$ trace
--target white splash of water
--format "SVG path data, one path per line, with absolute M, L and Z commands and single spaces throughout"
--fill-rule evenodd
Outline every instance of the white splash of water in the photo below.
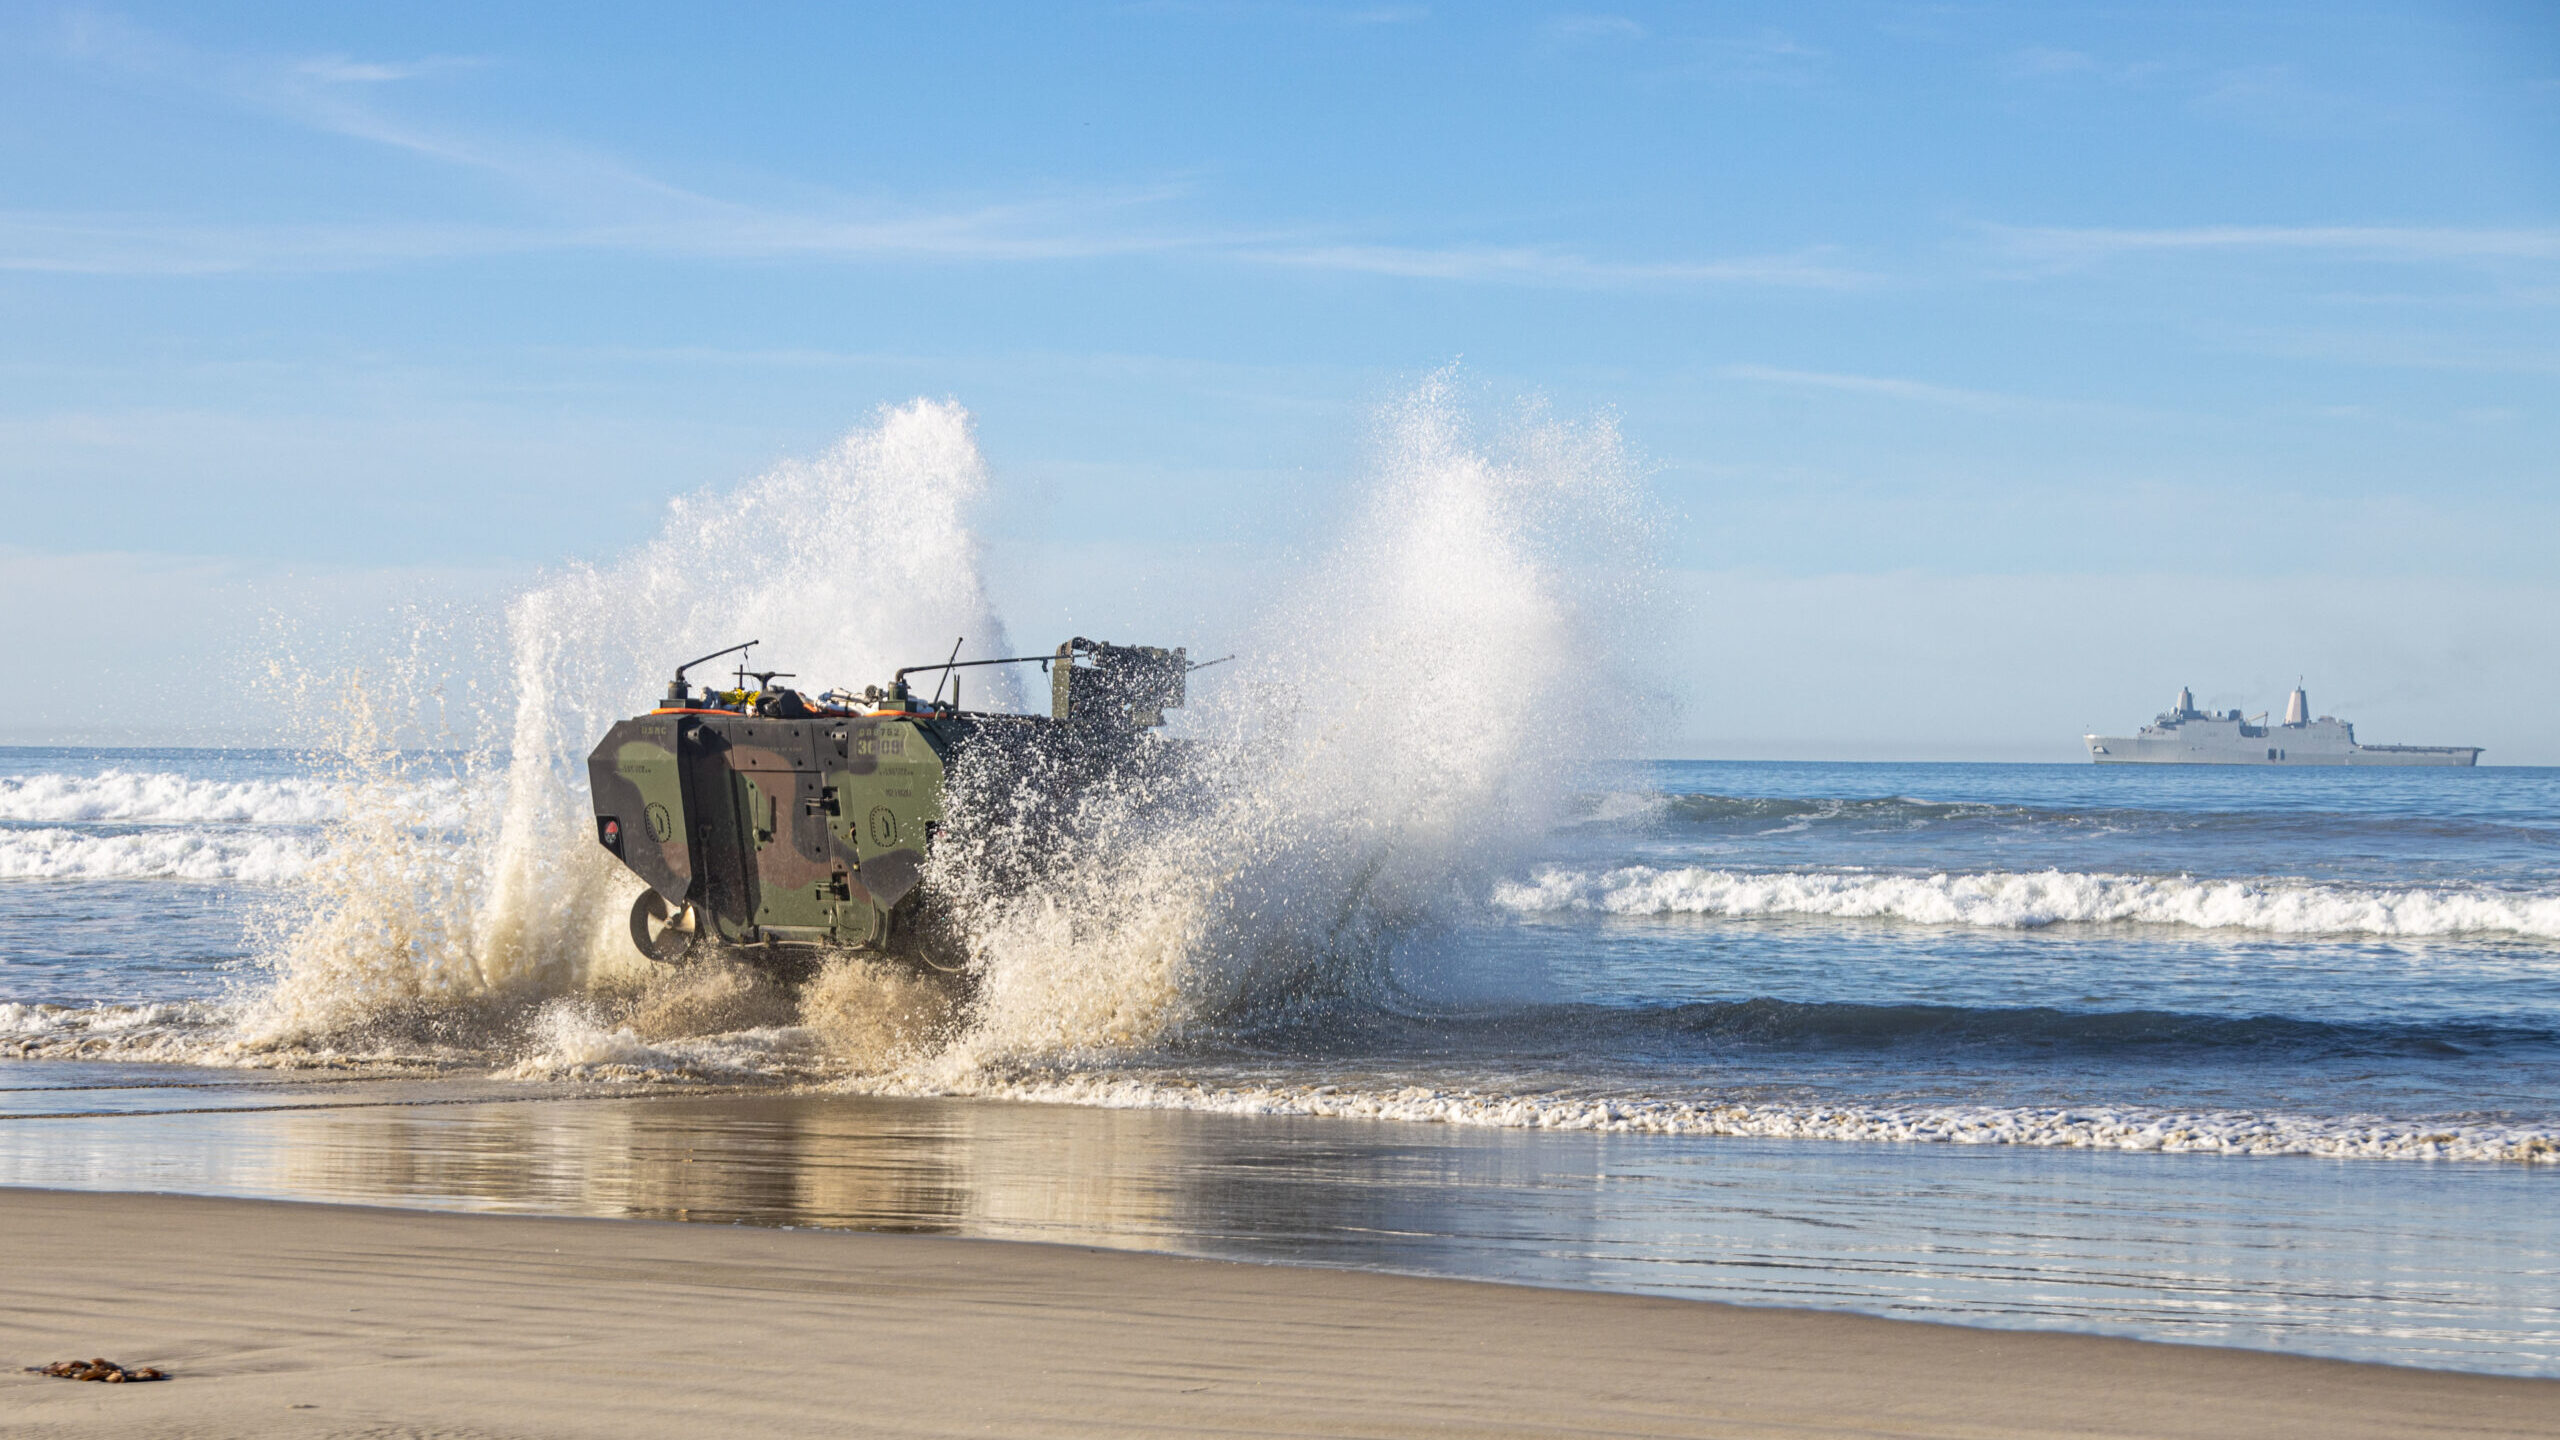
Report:
M 258 1045 L 333 1045 L 392 1020 L 410 1032 L 521 1026 L 540 1003 L 646 967 L 624 935 L 624 913 L 640 887 L 592 842 L 583 757 L 609 724 L 651 706 L 676 662 L 744 640 L 756 640 L 811 681 L 859 683 L 947 649 L 959 635 L 999 653 L 1008 643 L 984 592 L 970 517 L 988 482 L 967 414 L 955 405 L 922 400 L 890 410 L 814 461 L 789 463 L 742 487 L 678 499 L 656 538 L 610 566 L 579 566 L 517 599 L 506 616 L 512 715 L 503 757 L 464 767 L 483 783 L 461 824 L 440 829 L 415 823 L 421 764 L 400 746 L 402 700 L 427 693 L 424 684 L 321 685 L 343 805 L 320 856 L 304 869 L 268 949 L 276 984 L 253 1005 L 245 1033 Z
M 1626 714 L 1623 640 L 1653 591 L 1643 490 L 1612 426 L 1525 419 L 1479 444 L 1442 380 L 1386 414 L 1371 489 L 1332 548 L 1268 605 L 1241 662 L 1195 694 L 1196 753 L 1170 817 L 1150 784 L 1086 786 L 1081 821 L 1024 886 L 963 839 L 944 846 L 929 882 L 961 915 L 978 983 L 966 1012 L 940 1019 L 930 996 L 838 976 L 797 1031 L 860 1041 L 849 1064 L 949 1072 L 1152 1046 L 1241 1016 L 1392 995 L 1416 983 L 1419 948 L 1398 948 L 1441 908 L 1479 895 L 1528 842 L 1564 818 L 1591 765 L 1641 743 Z M 639 886 L 591 842 L 583 756 L 611 723 L 650 705 L 674 662 L 752 638 L 812 683 L 860 683 L 969 639 L 990 654 L 1011 649 L 984 591 L 970 517 L 988 484 L 964 411 L 924 400 L 888 412 L 817 461 L 788 465 L 737 490 L 678 501 L 657 538 L 611 566 L 575 568 L 519 599 L 507 613 L 513 710 L 504 759 L 472 771 L 467 823 L 440 829 L 416 821 L 417 776 L 380 711 L 398 686 L 332 686 L 344 802 L 323 852 L 294 883 L 300 909 L 272 946 L 278 980 L 248 1031 L 256 1044 L 336 1047 L 391 1033 L 402 1055 L 431 1044 L 511 1046 L 539 1071 L 656 1065 L 682 1037 L 632 1025 L 647 965 L 628 946 L 623 917 Z M 1008 799 L 968 793 L 953 797 L 955 835 Z M 1018 704 L 996 676 L 994 705 Z
M 1483 883 L 1559 817 L 1594 762 L 1621 757 L 1644 738 L 1617 703 L 1629 616 L 1649 598 L 1653 572 L 1641 488 L 1612 426 L 1530 422 L 1494 445 L 1476 444 L 1442 381 L 1390 412 L 1377 445 L 1376 485 L 1335 546 L 1268 608 L 1242 662 L 1205 695 L 1199 805 L 1169 823 L 1143 814 L 1161 797 L 1145 793 L 1088 798 L 1084 829 L 1041 884 L 992 892 L 969 873 L 977 858 L 958 848 L 934 879 L 959 901 L 979 976 L 974 1026 L 940 1061 L 943 1071 L 1159 1043 L 1242 1014 L 1388 992 L 1414 979 L 1391 971 L 1398 940 Z

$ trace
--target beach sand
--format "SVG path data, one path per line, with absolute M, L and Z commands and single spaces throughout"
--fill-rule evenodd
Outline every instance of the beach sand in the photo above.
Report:
M 1467 1436 L 2299 1436 L 2560 1435 L 2560 1382 L 2475 1376 L 2083 1336 L 1977 1330 L 1835 1314 L 943 1237 L 441 1213 L 168 1196 L 0 1189 L 0 1432 L 12 1436 Z M 20 1368 L 77 1356 L 168 1368 L 172 1382 L 113 1386 L 31 1376 Z

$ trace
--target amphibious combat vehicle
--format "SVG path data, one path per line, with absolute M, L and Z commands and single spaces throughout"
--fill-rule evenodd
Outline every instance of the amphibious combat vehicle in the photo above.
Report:
M 810 695 L 775 682 L 792 676 L 738 666 L 734 688 L 689 687 L 685 671 L 759 643 L 733 646 L 679 666 L 657 708 L 613 726 L 588 757 L 597 840 L 647 885 L 630 912 L 631 938 L 645 956 L 671 964 L 721 949 L 784 972 L 806 970 L 826 948 L 881 954 L 940 972 L 960 970 L 960 939 L 920 882 L 946 822 L 947 789 L 961 772 L 1006 794 L 1008 823 L 1064 814 L 1079 786 L 1165 769 L 1180 744 L 1149 733 L 1184 702 L 1191 663 L 1185 650 L 1109 644 L 1076 637 L 1047 655 L 949 660 L 900 668 L 888 686 Z M 1049 715 L 964 710 L 959 701 L 959 671 L 978 666 L 1038 663 L 1049 672 Z M 937 673 L 933 694 L 917 695 L 908 676 Z

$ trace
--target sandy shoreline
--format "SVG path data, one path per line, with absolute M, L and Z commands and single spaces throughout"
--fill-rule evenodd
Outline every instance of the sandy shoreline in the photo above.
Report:
M 1539 1435 L 2560 1435 L 2560 1382 L 2476 1376 L 2103 1338 L 1975 1330 L 1826 1313 L 939 1237 L 451 1214 L 189 1197 L 0 1189 L 0 1414 L 10 1435 L 283 1436 L 1103 1435 L 1378 1436 Z M 111 1387 L 28 1376 L 19 1368 L 79 1355 L 167 1366 L 179 1380 Z

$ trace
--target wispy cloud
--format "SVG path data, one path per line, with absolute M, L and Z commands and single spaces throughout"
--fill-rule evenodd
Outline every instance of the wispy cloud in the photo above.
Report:
M 1070 260 L 1215 248 L 1221 237 L 1096 224 L 1119 206 L 1112 197 L 1082 196 L 1051 202 L 853 216 L 778 211 L 707 201 L 681 215 L 500 224 L 397 221 L 271 225 L 232 225 L 141 216 L 0 212 L 0 270 L 73 274 L 204 275 L 250 271 L 351 270 L 406 263 L 546 252 L 611 252 L 717 259 L 1013 261 Z
M 292 225 L 229 225 L 128 215 L 0 212 L 0 271 L 70 274 L 189 276 L 247 272 L 342 271 L 516 254 L 610 252 L 678 258 L 839 262 L 1027 262 L 1093 260 L 1149 255 L 1193 257 L 1204 261 L 1466 284 L 1591 289 L 1730 287 L 1843 290 L 1875 285 L 1882 277 L 1801 254 L 1694 261 L 1617 261 L 1542 247 L 1438 247 L 1309 242 L 1301 234 L 1149 228 L 1129 213 L 1147 202 L 1129 197 L 1084 195 L 1039 202 L 862 216 L 770 210 L 708 201 L 683 215 L 610 221 L 486 224 L 397 221 Z
M 1416 23 L 1429 19 L 1429 7 L 1417 4 L 1333 6 L 1297 3 L 1277 3 L 1273 0 L 1132 0 L 1117 7 L 1124 14 L 1178 15 L 1237 21 L 1272 20 L 1358 27 Z
M 2031 46 L 2008 53 L 2000 64 L 2001 73 L 2014 80 L 2027 80 L 2094 71 L 2097 67 L 2096 61 L 2084 52 L 2048 46 Z
M 422 260 L 492 254 L 525 248 L 521 233 L 500 227 L 423 223 L 240 226 L 129 215 L 0 212 L 0 271 L 65 274 L 190 276 L 261 270 L 342 270 Z
M 1550 248 L 1530 246 L 1428 247 L 1344 243 L 1238 248 L 1237 258 L 1282 266 L 1477 283 L 1522 283 L 1585 287 L 1628 287 L 1698 285 L 1753 285 L 1792 288 L 1847 289 L 1873 284 L 1879 277 L 1802 255 L 1742 257 L 1703 261 L 1623 261 L 1599 259 Z
M 133 85 L 181 90 L 304 129 L 382 146 L 511 181 L 520 193 L 560 203 L 683 201 L 698 198 L 607 155 L 564 143 L 509 134 L 481 134 L 398 115 L 381 103 L 381 91 L 397 82 L 485 64 L 473 58 L 439 57 L 405 60 L 360 60 L 341 55 L 291 56 L 198 49 L 113 15 L 80 12 L 65 22 L 62 53 L 73 62 Z
M 82 16 L 70 23 L 63 48 L 76 61 L 135 84 L 174 86 L 320 133 L 381 147 L 498 182 L 472 202 L 486 217 L 246 224 L 131 213 L 0 212 L 0 269 L 63 273 L 192 275 L 259 270 L 337 270 L 520 253 L 616 252 L 679 257 L 834 261 L 1029 262 L 1179 254 L 1210 262 L 1361 273 L 1447 283 L 1578 288 L 1770 287 L 1844 290 L 1876 281 L 1821 252 L 1698 259 L 1611 259 L 1542 244 L 1414 245 L 1345 233 L 1338 227 L 1201 225 L 1178 216 L 1187 186 L 1068 191 L 1019 198 L 897 203 L 818 194 L 776 204 L 717 196 L 663 179 L 611 154 L 517 133 L 477 133 L 400 114 L 385 95 L 405 82 L 482 62 L 459 59 L 392 60 L 205 53 L 114 17 Z M 1346 21 L 1417 19 L 1410 7 L 1369 10 L 1282 6 Z M 1782 37 L 1765 42 L 1788 54 L 1799 49 Z
M 1550 17 L 1542 27 L 1550 38 L 1566 42 L 1599 41 L 1629 41 L 1645 39 L 1649 32 L 1643 24 L 1625 15 L 1598 13 L 1567 13 Z
M 301 74 L 328 84 L 388 84 L 455 69 L 475 68 L 489 62 L 473 57 L 429 57 L 415 61 L 393 62 L 360 61 L 341 55 L 312 57 L 298 62 L 292 67 Z
M 2231 348 L 2255 354 L 2331 365 L 2512 375 L 2560 376 L 2560 350 L 2549 346 L 2527 347 L 2456 335 L 2308 327 L 2229 327 L 2210 332 Z
M 1898 378 L 1790 369 L 1754 364 L 1724 365 L 1715 372 L 1719 377 L 1766 384 L 1880 396 L 1982 412 L 2008 410 L 2020 404 L 2018 397 Z
M 2544 261 L 2560 259 L 2560 228 L 2458 228 L 2452 227 L 2219 225 L 2160 229 L 1992 227 L 1992 239 L 2003 250 L 2034 262 L 2061 265 L 2087 264 L 2129 254 L 2228 251 L 2286 251 L 2405 262 L 2486 261 Z

